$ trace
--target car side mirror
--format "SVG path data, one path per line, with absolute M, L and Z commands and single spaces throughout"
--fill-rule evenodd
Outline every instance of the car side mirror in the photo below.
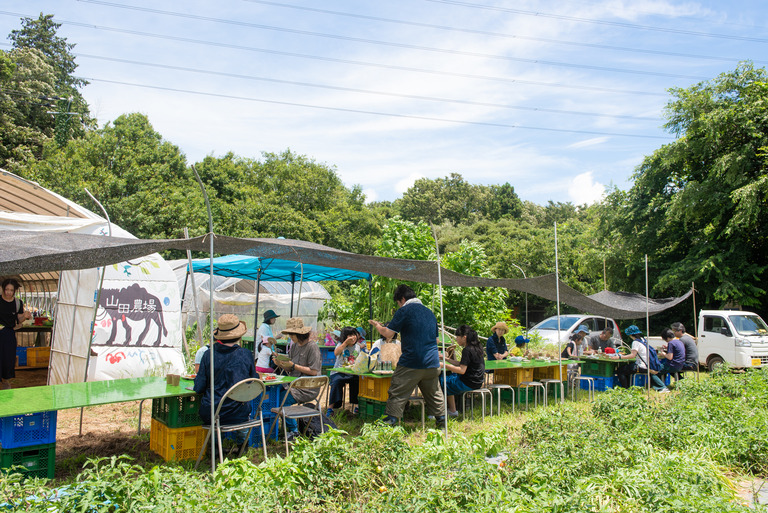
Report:
M 729 336 L 731 335 L 730 331 L 728 327 L 721 327 L 720 330 L 720 334 L 725 336 Z

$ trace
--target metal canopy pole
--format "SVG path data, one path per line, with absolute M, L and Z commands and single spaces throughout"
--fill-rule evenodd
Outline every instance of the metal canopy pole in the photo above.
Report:
M 294 302 L 294 291 L 295 277 L 295 273 L 291 273 L 291 292 L 290 313 L 290 317 L 294 316 L 293 306 Z
M 442 341 L 442 335 L 445 331 L 443 311 L 442 284 L 441 277 L 440 254 L 436 231 L 434 225 L 432 225 L 433 236 L 435 241 L 437 262 L 438 278 L 438 294 L 440 309 L 440 330 L 438 334 L 438 339 Z M 447 402 L 446 387 L 443 391 L 443 406 L 444 428 L 446 440 L 448 436 L 448 421 Z M 442 374 L 443 382 L 446 383 L 446 369 L 444 361 Z
M 213 225 L 211 209 L 209 199 L 204 186 L 193 164 L 192 169 L 203 194 L 207 211 L 209 223 L 209 293 L 210 297 L 209 304 L 210 337 L 209 342 L 210 344 L 208 352 L 210 356 L 209 366 L 210 372 L 210 401 L 211 405 L 210 412 L 211 418 L 210 422 L 211 434 L 213 434 L 215 419 L 215 410 L 216 406 L 215 401 L 214 374 L 214 353 L 215 349 L 213 336 L 214 294 L 213 280 L 214 272 L 214 240 Z M 216 444 L 214 441 L 211 445 L 211 470 L 215 473 L 216 461 Z
M 261 265 L 261 261 L 259 258 L 259 268 L 257 274 L 256 286 L 255 295 L 255 303 L 254 320 L 253 329 L 254 349 L 254 353 L 258 346 L 259 341 L 257 341 L 257 326 L 259 326 L 258 320 L 258 316 L 260 287 L 260 283 L 262 272 Z
M 558 254 L 557 231 L 557 224 L 555 221 L 554 226 L 555 259 L 556 269 L 555 275 L 556 283 L 556 299 L 557 311 L 558 353 L 559 371 L 560 379 L 562 382 L 562 354 L 560 337 L 561 327 L 559 289 L 559 271 Z M 578 351 L 577 351 L 574 342 L 574 348 L 578 356 Z
M 102 270 L 95 300 L 95 306 L 92 319 L 86 358 L 86 362 L 83 380 L 84 383 L 87 382 L 88 371 L 90 360 L 91 350 L 91 345 L 93 340 L 96 318 L 98 310 L 103 283 L 106 270 L 106 266 L 102 266 Z M 108 214 L 101 203 L 85 188 L 84 190 L 88 195 L 99 207 L 105 216 L 108 226 L 108 237 L 112 236 L 111 222 Z M 82 431 L 84 407 L 81 407 L 80 412 L 79 434 L 82 435 Z M 139 427 L 141 423 L 141 419 L 139 419 Z
M 646 253 L 645 258 L 645 277 L 646 299 L 646 325 L 647 331 L 646 336 L 647 368 L 647 393 L 650 399 L 650 392 L 651 388 L 650 381 L 650 360 L 649 339 L 650 335 L 649 314 L 649 287 L 648 264 L 648 257 Z
M 368 277 L 369 299 L 369 318 L 371 319 L 375 318 L 373 316 L 372 293 L 372 277 Z

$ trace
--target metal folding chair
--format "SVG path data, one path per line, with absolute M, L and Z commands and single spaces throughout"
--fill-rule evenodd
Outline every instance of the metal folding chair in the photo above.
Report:
M 228 389 L 219 402 L 211 424 L 201 426 L 207 431 L 203 446 L 196 461 L 195 469 L 202 459 L 213 431 L 215 431 L 220 464 L 223 460 L 222 439 L 221 433 L 237 431 L 248 429 L 245 440 L 239 451 L 238 456 L 242 455 L 249 442 L 251 432 L 254 427 L 260 427 L 262 446 L 265 459 L 267 458 L 267 453 L 263 421 L 261 409 L 266 390 L 265 384 L 261 380 L 254 378 L 248 378 L 237 383 Z M 259 396 L 262 397 L 257 406 L 258 417 L 238 424 L 221 424 L 220 411 L 225 401 L 231 400 L 243 403 L 249 403 Z
M 321 431 L 324 432 L 323 415 L 320 405 L 320 399 L 325 391 L 327 391 L 329 380 L 328 376 L 308 376 L 304 377 L 300 377 L 291 382 L 283 398 L 279 407 L 270 410 L 277 415 L 270 425 L 269 433 L 278 419 L 282 419 L 283 430 L 285 443 L 286 457 L 289 453 L 287 434 L 286 419 L 292 419 L 297 420 L 303 418 L 320 417 Z M 285 401 L 294 389 L 317 389 L 320 389 L 313 407 L 303 406 L 310 401 L 303 403 L 297 403 L 289 406 L 285 406 Z M 303 434 L 306 433 L 306 427 Z

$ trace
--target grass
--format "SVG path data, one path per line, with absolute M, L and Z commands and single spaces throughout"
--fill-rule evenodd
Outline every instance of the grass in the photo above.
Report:
M 51 484 L 35 480 L 19 481 L 12 476 L 0 481 L 0 493 L 19 511 L 46 511 L 50 506 L 62 511 L 136 511 L 140 510 L 362 512 L 394 511 L 637 512 L 715 512 L 768 511 L 764 505 L 752 508 L 737 496 L 736 480 L 749 475 L 757 484 L 768 476 L 768 369 L 743 375 L 719 374 L 710 379 L 683 381 L 672 394 L 647 396 L 643 390 L 614 390 L 599 395 L 594 403 L 579 401 L 512 414 L 509 405 L 500 415 L 473 421 L 449 421 L 450 436 L 446 439 L 439 430 L 420 430 L 420 418 L 395 429 L 366 423 L 342 414 L 336 418 L 339 429 L 312 441 L 300 440 L 286 459 L 281 445 L 270 445 L 271 458 L 261 462 L 261 451 L 250 450 L 247 458 L 226 461 L 215 473 L 193 471 L 191 462 L 152 464 L 115 457 L 87 460 L 85 469 L 68 482 L 67 495 L 54 502 L 34 502 L 28 496 L 49 497 Z

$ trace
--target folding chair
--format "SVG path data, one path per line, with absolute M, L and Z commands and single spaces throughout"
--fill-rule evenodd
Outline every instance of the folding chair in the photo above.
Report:
M 300 377 L 291 382 L 283 398 L 279 407 L 270 409 L 276 416 L 269 428 L 270 433 L 276 421 L 281 418 L 282 422 L 285 442 L 286 458 L 289 453 L 287 434 L 286 419 L 291 419 L 310 418 L 316 416 L 320 418 L 321 427 L 321 431 L 324 432 L 323 415 L 320 405 L 320 398 L 327 389 L 329 381 L 328 376 L 308 376 L 304 377 Z M 317 399 L 312 407 L 304 406 L 304 403 L 297 403 L 289 406 L 285 406 L 285 401 L 294 389 L 316 389 L 320 388 Z M 306 427 L 303 434 L 306 433 Z
M 219 402 L 214 415 L 212 425 L 202 425 L 203 429 L 207 430 L 205 440 L 195 465 L 195 469 L 202 459 L 213 430 L 215 430 L 219 459 L 222 464 L 223 462 L 222 438 L 220 433 L 238 431 L 248 428 L 245 440 L 238 453 L 238 457 L 242 455 L 248 444 L 251 432 L 254 427 L 259 427 L 261 431 L 262 446 L 266 460 L 267 454 L 263 420 L 261 409 L 265 394 L 266 388 L 261 380 L 254 378 L 248 378 L 237 383 L 228 389 Z M 231 400 L 243 403 L 249 403 L 259 396 L 261 397 L 257 407 L 258 417 L 238 424 L 221 424 L 220 411 L 225 401 Z

